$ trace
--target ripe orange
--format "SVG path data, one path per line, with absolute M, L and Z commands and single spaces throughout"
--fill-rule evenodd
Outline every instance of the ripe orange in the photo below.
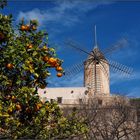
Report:
M 26 26 L 24 25 L 22 25 L 20 29 L 23 31 L 27 30 L 26 29 Z
M 57 71 L 62 71 L 64 69 L 60 66 L 59 66 L 57 67 L 56 68 Z
M 31 45 L 30 43 L 28 46 L 27 44 L 27 49 L 32 49 L 33 47 L 32 43 Z
M 41 105 L 43 104 L 39 103 L 37 104 L 36 105 L 36 110 L 38 110 L 43 106 Z
M 43 61 L 48 62 L 49 59 L 48 56 L 44 56 L 43 59 Z
M 51 58 L 50 57 L 48 61 L 49 63 L 52 67 L 56 67 L 55 66 L 57 62 L 57 59 L 52 57 Z
M 25 28 L 26 31 L 30 30 L 30 25 L 26 25 Z
M 17 110 L 21 110 L 21 106 L 18 104 L 17 103 L 16 108 Z
M 10 63 L 9 63 L 5 66 L 9 69 L 13 69 L 14 65 Z
M 58 72 L 57 75 L 57 77 L 62 77 L 62 73 Z

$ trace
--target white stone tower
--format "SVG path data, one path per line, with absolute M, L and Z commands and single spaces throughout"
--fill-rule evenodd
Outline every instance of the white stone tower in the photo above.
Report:
M 91 52 L 87 59 L 84 63 L 84 86 L 89 88 L 89 96 L 109 96 L 110 94 L 110 77 L 109 66 L 108 62 L 101 51 L 99 49 L 97 44 L 96 33 L 96 25 L 95 27 L 95 45 L 93 51 L 91 51 Z

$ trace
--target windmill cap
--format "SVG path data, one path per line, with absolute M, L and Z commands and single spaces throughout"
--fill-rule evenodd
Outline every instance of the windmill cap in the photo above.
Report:
M 104 55 L 100 50 L 98 47 L 94 47 L 93 52 L 92 50 L 90 54 L 92 54 L 88 56 L 88 60 L 89 59 L 94 57 L 94 53 L 98 58 L 106 60 L 105 56 Z

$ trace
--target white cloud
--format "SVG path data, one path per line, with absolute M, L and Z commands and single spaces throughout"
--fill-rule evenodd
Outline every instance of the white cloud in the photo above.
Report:
M 24 18 L 24 20 L 28 21 L 34 19 L 38 20 L 40 24 L 43 24 L 45 20 L 47 15 L 42 12 L 42 11 L 38 9 L 34 9 L 32 10 L 27 12 L 23 12 L 21 11 L 18 16 L 18 19 L 16 20 L 19 20 L 23 18 Z
M 65 1 L 66 0 L 62 1 L 53 1 L 55 2 L 57 6 L 54 7 L 47 10 L 33 9 L 31 11 L 23 12 L 21 11 L 18 16 L 18 20 L 24 17 L 24 19 L 28 21 L 28 20 L 33 19 L 37 19 L 41 25 L 42 25 L 47 22 L 53 22 L 62 24 L 67 26 L 72 25 L 80 21 L 80 16 L 86 12 L 94 9 L 100 5 L 104 5 L 112 3 L 113 2 L 101 1 L 100 2 L 94 1 L 89 1 L 85 2 L 79 1 L 69 1 L 71 0 Z

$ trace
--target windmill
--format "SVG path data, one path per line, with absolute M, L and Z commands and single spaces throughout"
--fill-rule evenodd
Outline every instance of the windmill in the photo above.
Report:
M 93 95 L 97 95 L 101 94 L 108 95 L 110 94 L 110 68 L 112 68 L 116 73 L 116 71 L 126 75 L 128 76 L 129 75 L 132 73 L 132 68 L 130 68 L 117 62 L 110 60 L 109 60 L 104 56 L 115 51 L 120 48 L 124 47 L 127 42 L 126 39 L 122 39 L 117 42 L 116 44 L 109 48 L 104 51 L 105 52 L 100 51 L 99 46 L 98 48 L 96 29 L 96 24 L 95 26 L 95 31 L 94 40 L 95 44 L 94 45 L 94 49 L 90 52 L 89 52 L 81 47 L 82 46 L 77 45 L 74 41 L 69 39 L 70 40 L 65 41 L 65 44 L 69 47 L 79 51 L 80 52 L 81 52 L 88 55 L 87 60 L 83 61 L 78 64 L 75 65 L 70 68 L 66 69 L 65 74 L 66 75 L 65 77 L 69 79 L 71 77 L 75 74 L 78 73 L 84 66 L 84 86 L 89 88 L 89 93 Z

